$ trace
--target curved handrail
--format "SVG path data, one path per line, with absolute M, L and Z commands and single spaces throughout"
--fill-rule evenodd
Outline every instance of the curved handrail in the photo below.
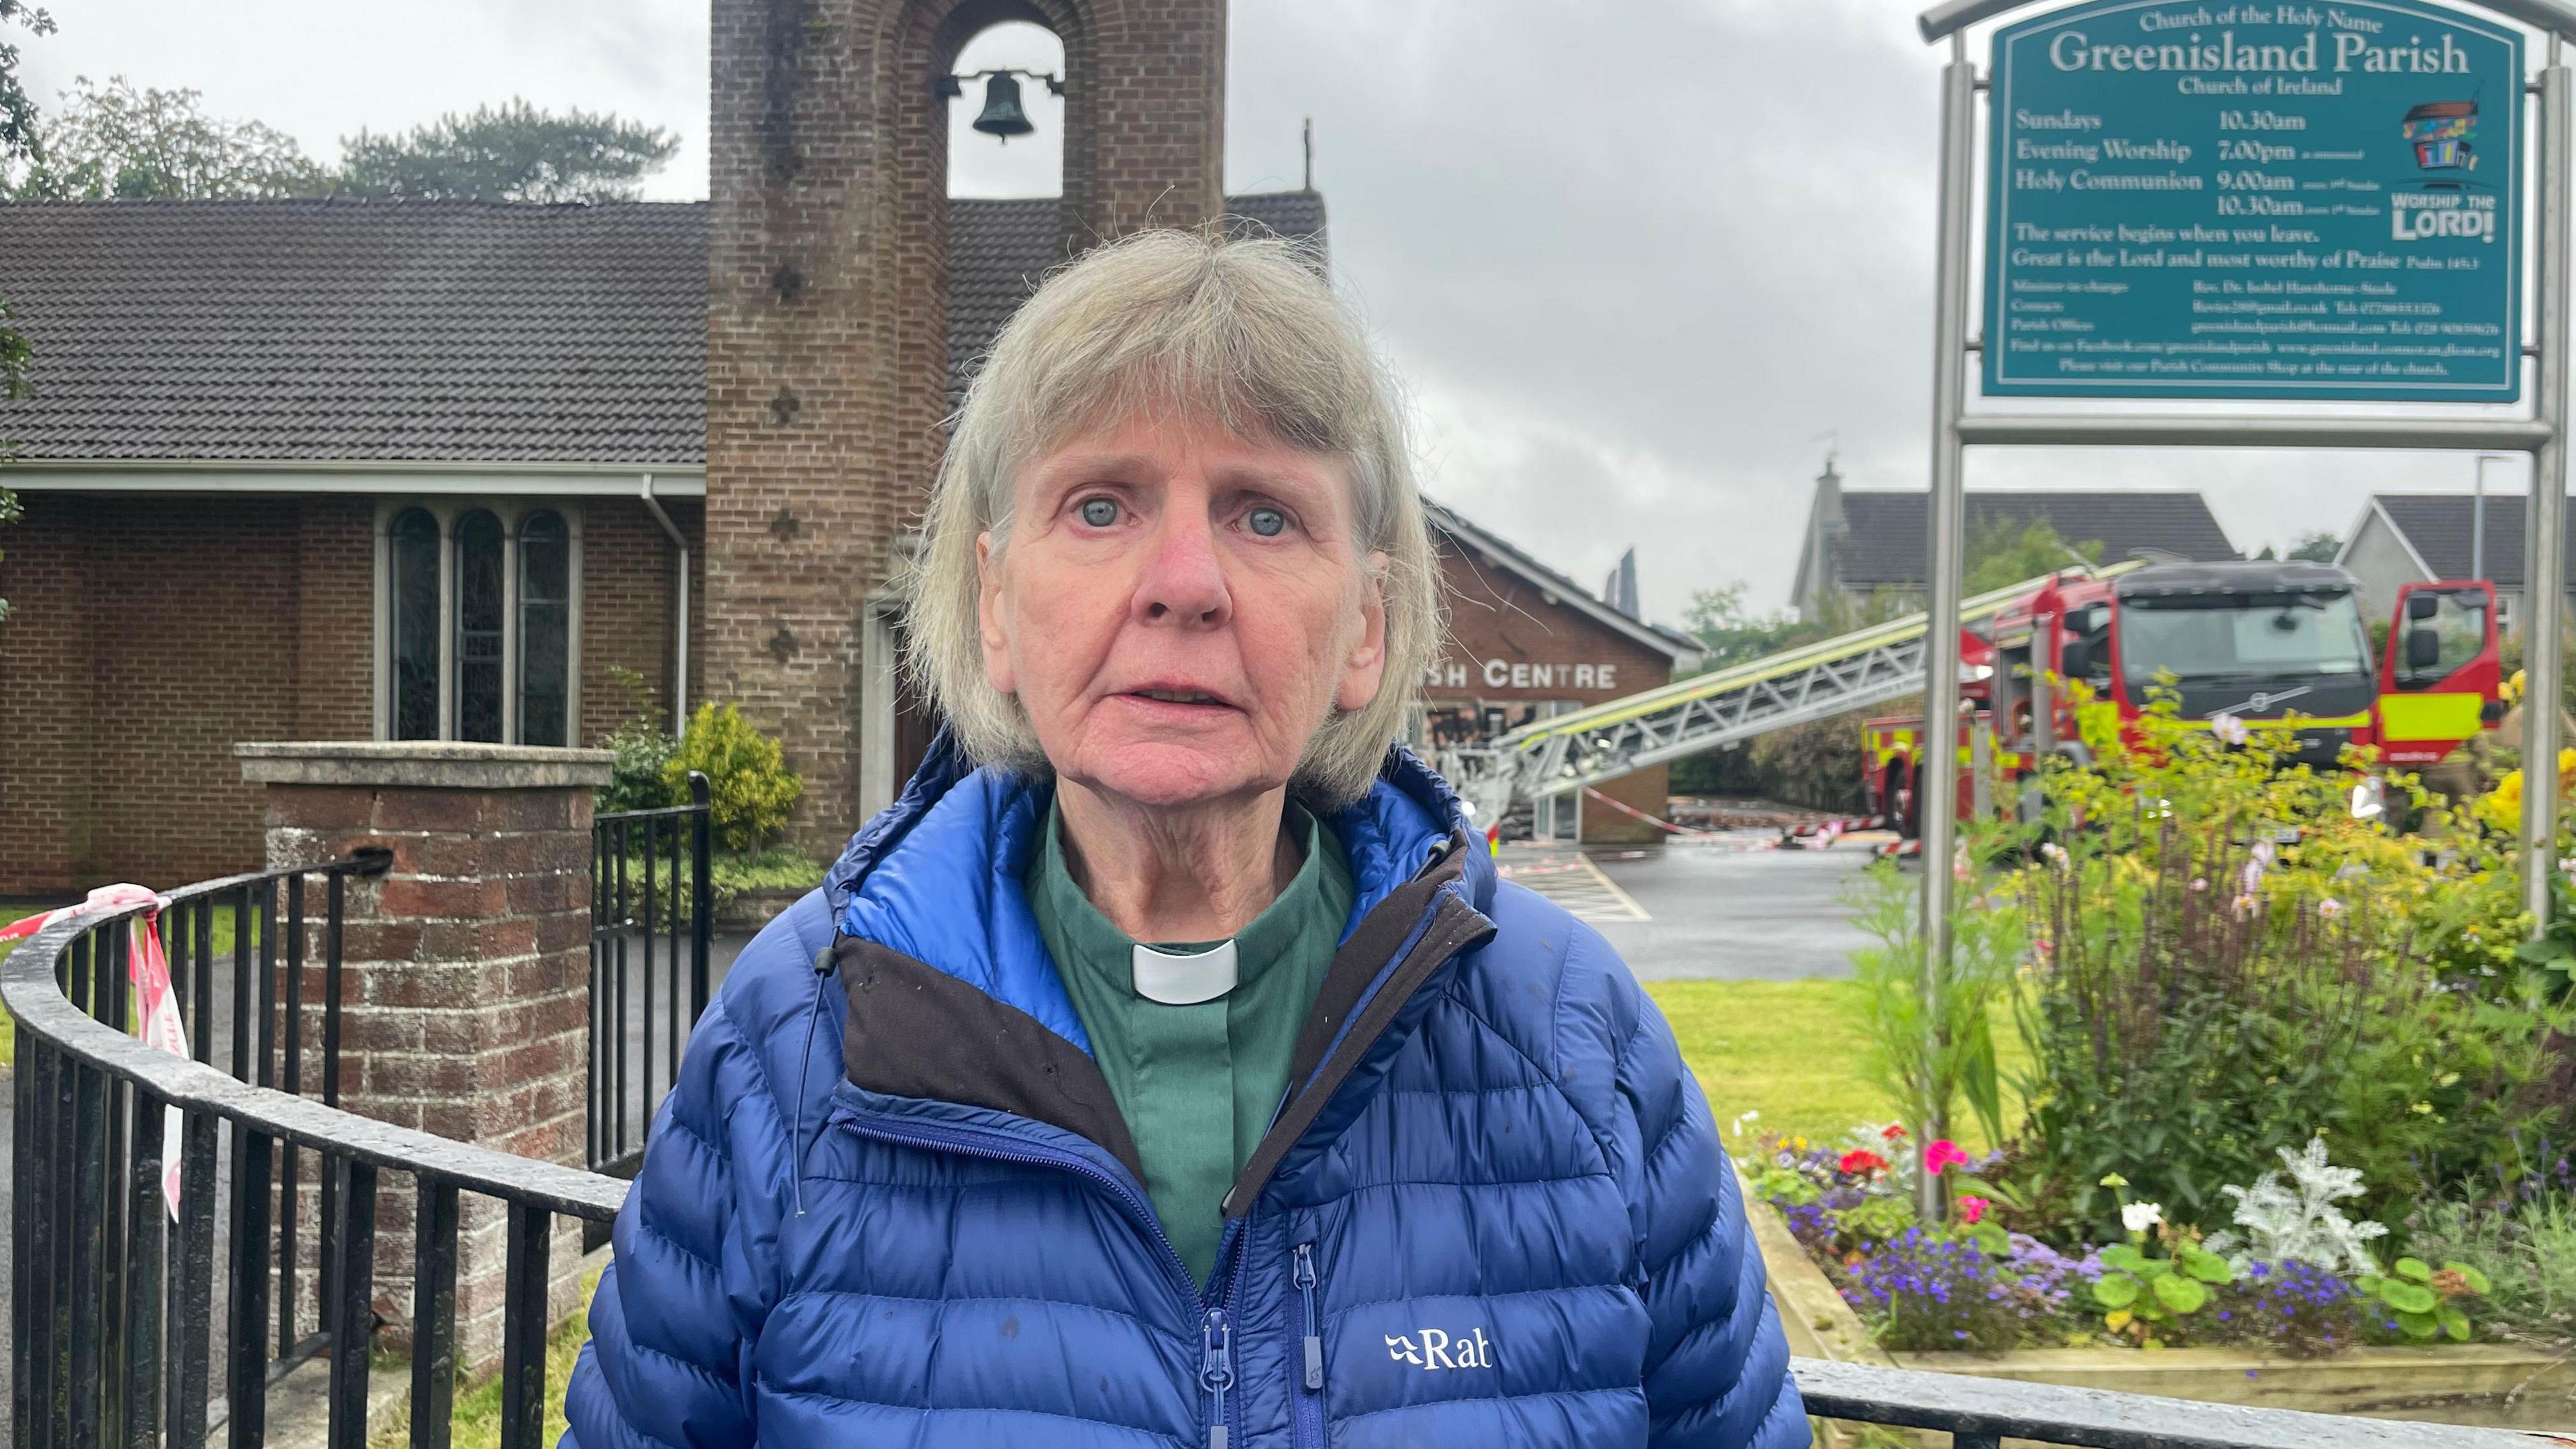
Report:
M 1919 14 L 1918 26 L 1927 44 L 1935 42 L 1976 23 L 2043 2 L 2039 0 L 1944 0 Z M 2576 5 L 2564 0 L 2465 0 L 2470 5 L 2492 11 L 2543 32 L 2576 39 Z
M 54 973 L 55 962 L 83 933 L 129 920 L 145 908 L 127 906 L 87 909 L 47 926 L 0 960 L 0 1000 L 23 1028 L 83 1065 L 109 1072 L 170 1106 L 211 1115 L 300 1146 L 403 1172 L 423 1173 L 459 1188 L 589 1220 L 613 1219 L 630 1184 L 580 1169 L 521 1157 L 370 1119 L 293 1094 L 241 1081 L 209 1064 L 159 1051 L 94 1019 L 62 994 Z M 162 898 L 169 906 L 217 894 L 287 872 L 256 872 L 195 884 Z

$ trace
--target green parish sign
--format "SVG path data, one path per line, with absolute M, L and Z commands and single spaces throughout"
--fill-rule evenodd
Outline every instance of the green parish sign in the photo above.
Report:
M 2520 396 L 2524 150 L 2522 42 L 2513 29 L 2419 0 L 2260 3 L 2103 1 L 2045 13 L 1995 36 L 1986 248 L 1984 391 L 1993 396 L 2510 402 Z

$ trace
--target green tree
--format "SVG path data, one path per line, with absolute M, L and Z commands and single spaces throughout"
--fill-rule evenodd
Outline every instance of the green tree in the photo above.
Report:
M 122 76 L 111 77 L 104 87 L 78 76 L 59 114 L 44 125 L 18 195 L 45 199 L 228 199 L 318 195 L 329 187 L 329 171 L 304 154 L 293 138 L 258 121 L 239 121 L 206 115 L 199 91 L 138 88 Z
M 2323 531 L 2312 531 L 2302 535 L 2297 545 L 2286 554 L 2288 559 L 2326 563 L 2332 563 L 2341 549 L 2343 541 L 2335 534 Z
M 1745 603 L 1747 584 L 1740 579 L 1719 588 L 1695 590 L 1686 616 L 1687 628 L 1707 650 L 1706 667 L 1714 671 L 1822 637 L 1817 628 L 1786 612 L 1756 616 Z
M 557 203 L 632 200 L 641 181 L 670 161 L 679 144 L 674 134 L 609 115 L 573 110 L 557 116 L 516 98 L 503 107 L 484 106 L 467 115 L 450 114 L 401 136 L 361 132 L 345 139 L 339 190 L 348 195 Z
M 1966 575 L 1964 593 L 1973 595 L 2016 584 L 2078 564 L 2100 565 L 2104 547 L 2100 540 L 2071 545 L 2046 517 L 2035 517 L 2023 522 L 2000 517 L 1973 531 L 1964 548 Z

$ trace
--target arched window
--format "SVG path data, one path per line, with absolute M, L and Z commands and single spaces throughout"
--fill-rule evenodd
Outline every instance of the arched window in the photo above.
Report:
M 415 508 L 398 515 L 389 530 L 390 694 L 387 718 L 392 739 L 439 739 L 440 613 L 439 526 L 428 512 Z
M 506 610 L 504 535 L 500 521 L 489 511 L 476 510 L 459 518 L 455 526 L 456 618 L 454 634 L 456 738 L 463 741 L 500 742 L 504 739 L 504 677 Z
M 562 516 L 548 510 L 529 514 L 521 523 L 519 541 L 519 743 L 559 747 L 570 743 L 567 719 L 571 572 L 569 534 Z

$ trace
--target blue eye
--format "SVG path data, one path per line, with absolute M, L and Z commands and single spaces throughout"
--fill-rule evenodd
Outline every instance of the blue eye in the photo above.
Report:
M 1259 537 L 1274 537 L 1283 532 L 1288 522 L 1283 511 L 1270 507 L 1257 507 L 1246 515 L 1247 526 Z
M 1120 508 L 1114 501 L 1103 498 L 1094 498 L 1084 501 L 1079 507 L 1079 514 L 1085 523 L 1094 527 L 1106 528 L 1117 522 Z

